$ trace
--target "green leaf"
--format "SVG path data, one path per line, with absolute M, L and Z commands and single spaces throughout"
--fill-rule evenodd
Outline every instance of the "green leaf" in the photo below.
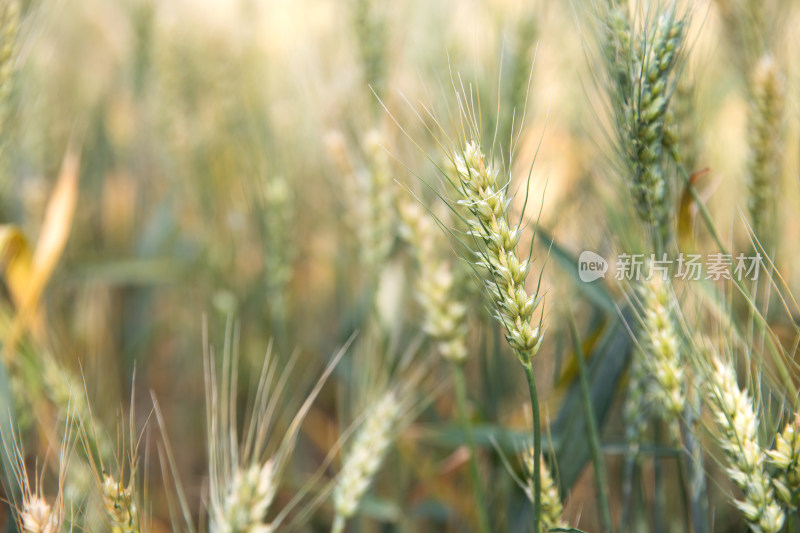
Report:
M 574 281 L 580 291 L 594 306 L 612 315 L 616 315 L 617 309 L 614 299 L 605 283 L 601 280 L 590 282 L 585 282 L 580 279 L 578 272 L 578 257 L 559 244 L 548 231 L 539 226 L 536 231 L 542 246 L 549 248 L 551 256 L 555 261 Z
M 602 337 L 587 359 L 588 381 L 590 385 L 591 400 L 598 428 L 602 428 L 605 420 L 612 407 L 619 383 L 627 367 L 633 345 L 629 332 L 623 321 L 631 323 L 633 319 L 631 308 L 627 307 L 622 310 L 622 319 L 616 317 L 609 319 Z M 586 423 L 582 405 L 580 386 L 578 380 L 574 380 L 565 397 L 557 418 L 551 427 L 555 453 L 559 468 L 559 488 L 565 494 L 575 482 L 590 458 L 589 442 L 586 436 Z

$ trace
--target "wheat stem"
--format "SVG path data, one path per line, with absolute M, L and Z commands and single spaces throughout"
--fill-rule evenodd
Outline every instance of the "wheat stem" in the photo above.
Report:
M 523 364 L 527 380 L 533 416 L 533 453 L 534 469 L 533 473 L 534 489 L 534 508 L 533 529 L 535 533 L 540 533 L 541 505 L 541 436 L 539 406 L 538 397 L 534 374 L 531 361 L 529 360 Z
M 469 468 L 476 506 L 479 530 L 485 533 L 490 531 L 489 526 L 486 509 L 486 501 L 481 482 L 481 478 L 477 458 L 477 451 L 475 443 L 473 431 L 466 411 L 467 398 L 463 365 L 460 363 L 453 363 L 451 366 L 455 385 L 457 406 L 459 419 L 463 429 L 470 455 Z
M 575 355 L 578 365 L 582 403 L 585 414 L 586 425 L 592 457 L 594 469 L 596 489 L 602 524 L 605 531 L 609 532 L 613 530 L 609 503 L 606 491 L 607 479 L 599 437 L 599 432 L 592 403 L 583 351 L 580 341 L 579 334 L 574 319 L 570 319 L 570 325 L 572 332 Z

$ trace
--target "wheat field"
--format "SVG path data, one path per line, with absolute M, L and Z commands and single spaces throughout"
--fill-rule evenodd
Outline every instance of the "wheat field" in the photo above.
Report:
M 800 303 L 800 72 L 791 58 L 800 45 L 800 4 L 792 0 L 436 0 L 0 0 L 0 530 L 9 532 L 222 533 L 316 532 L 800 532 Z

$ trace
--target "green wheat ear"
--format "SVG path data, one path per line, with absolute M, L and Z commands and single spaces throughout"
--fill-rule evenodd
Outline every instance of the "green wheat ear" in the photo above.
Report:
M 776 499 L 770 477 L 766 471 L 766 455 L 758 442 L 757 430 L 758 420 L 753 401 L 748 392 L 739 388 L 736 373 L 732 365 L 715 355 L 705 377 L 707 384 L 707 399 L 718 433 L 718 440 L 728 460 L 729 466 L 727 472 L 733 482 L 742 490 L 744 498 L 734 501 L 753 531 L 765 533 L 776 533 L 781 530 L 785 517 L 784 511 Z
M 5 134 L 5 121 L 6 107 L 12 88 L 12 79 L 14 67 L 14 55 L 20 24 L 20 2 L 16 0 L 8 0 L 0 8 L 0 135 Z
M 664 243 L 670 239 L 672 208 L 670 201 L 670 184 L 666 170 L 667 156 L 674 156 L 669 149 L 674 143 L 675 132 L 670 128 L 670 101 L 675 88 L 688 21 L 680 17 L 671 9 L 652 14 L 649 19 L 637 25 L 625 7 L 612 3 L 605 13 L 606 25 L 602 47 L 609 93 L 617 132 L 617 149 L 621 156 L 637 217 Z
M 556 528 L 564 528 L 568 527 L 563 517 L 563 506 L 560 499 L 558 487 L 550 472 L 543 457 L 539 457 L 540 465 L 541 486 L 540 490 L 541 498 L 541 526 L 544 532 Z M 523 459 L 525 478 L 525 492 L 530 502 L 534 502 L 534 453 L 532 447 L 528 447 L 523 454 Z
M 495 318 L 505 328 L 507 341 L 524 364 L 528 364 L 541 347 L 542 335 L 540 324 L 535 321 L 534 313 L 539 303 L 537 293 L 530 295 L 526 292 L 525 283 L 532 265 L 530 256 L 522 256 L 517 252 L 522 230 L 521 223 L 512 222 L 509 211 L 508 185 L 500 182 L 496 165 L 487 159 L 478 141 L 468 140 L 460 150 L 452 155 L 455 166 L 455 175 L 450 179 L 455 193 L 455 204 L 463 213 L 471 243 L 475 266 L 479 272 L 483 272 L 485 285 L 495 310 Z
M 644 282 L 640 287 L 643 310 L 642 329 L 640 333 L 640 344 L 643 351 L 636 356 L 643 358 L 644 366 L 651 379 L 647 394 L 652 404 L 666 421 L 674 423 L 678 421 L 684 409 L 686 400 L 685 391 L 685 377 L 683 359 L 680 349 L 680 340 L 675 327 L 673 315 L 677 307 L 674 303 L 670 283 L 657 274 L 652 274 L 650 280 Z
M 748 208 L 754 232 L 763 242 L 769 243 L 773 235 L 773 216 L 782 169 L 782 124 L 784 109 L 784 77 L 777 62 L 771 55 L 767 54 L 762 57 L 756 66 L 752 78 L 752 101 L 748 128 L 750 151 L 748 166 L 749 179 L 748 184 L 749 191 Z
M 774 448 L 767 452 L 769 463 L 776 469 L 772 479 L 776 494 L 785 505 L 796 508 L 800 497 L 800 414 L 795 412 L 781 432 L 777 434 Z
M 398 201 L 398 212 L 401 220 L 400 235 L 407 243 L 413 254 L 418 270 L 415 280 L 417 299 L 424 313 L 423 326 L 425 332 L 435 340 L 438 352 L 444 359 L 456 363 L 464 361 L 468 354 L 466 345 L 467 327 L 466 318 L 467 306 L 457 298 L 453 265 L 448 261 L 444 260 L 438 252 L 441 248 L 439 228 L 435 226 L 433 219 L 420 204 L 404 197 Z

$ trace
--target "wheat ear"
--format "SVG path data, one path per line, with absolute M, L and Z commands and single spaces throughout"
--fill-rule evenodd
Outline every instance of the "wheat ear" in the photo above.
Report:
M 765 470 L 765 454 L 758 442 L 757 435 L 758 420 L 750 395 L 738 386 L 734 369 L 731 364 L 722 361 L 715 357 L 713 361 L 713 367 L 708 374 L 708 398 L 714 421 L 719 431 L 718 436 L 719 442 L 728 460 L 728 473 L 733 482 L 742 490 L 744 497 L 734 502 L 744 516 L 751 530 L 758 533 L 777 533 L 782 528 L 784 521 L 784 513 L 776 499 L 769 477 Z

